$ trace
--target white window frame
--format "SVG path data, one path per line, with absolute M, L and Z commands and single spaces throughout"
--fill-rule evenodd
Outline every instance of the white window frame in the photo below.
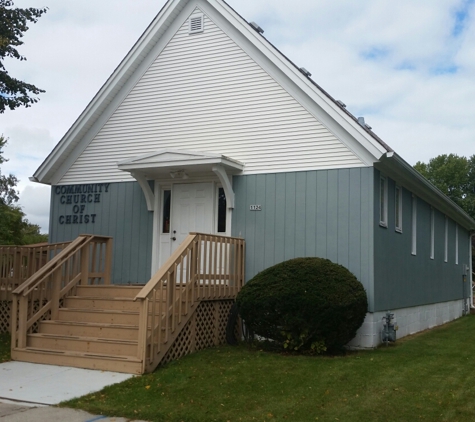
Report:
M 444 262 L 447 263 L 448 261 L 448 223 L 449 221 L 447 216 L 445 216 L 445 227 L 444 246 Z
M 431 207 L 431 211 L 430 222 L 431 227 L 430 246 L 430 259 L 434 260 L 435 256 L 435 213 L 434 208 Z
M 456 222 L 455 229 L 455 264 L 458 265 L 459 263 L 459 234 L 458 225 Z
M 380 226 L 387 228 L 388 226 L 388 180 L 386 176 L 380 175 L 380 187 L 379 191 L 382 198 L 380 196 Z
M 402 233 L 402 200 L 402 188 L 401 186 L 396 184 L 395 189 L 395 231 L 399 233 Z
M 417 197 L 414 195 L 412 195 L 412 242 L 411 251 L 412 255 L 416 256 L 417 254 Z

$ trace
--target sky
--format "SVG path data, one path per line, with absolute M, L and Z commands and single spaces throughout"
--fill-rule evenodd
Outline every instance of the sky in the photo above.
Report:
M 343 101 L 355 116 L 362 116 L 378 135 L 409 163 L 426 162 L 438 155 L 452 153 L 469 157 L 475 153 L 475 0 L 328 0 L 228 0 L 229 4 L 249 22 L 256 21 L 265 31 L 264 35 L 296 64 L 310 71 L 314 80 L 335 98 Z M 39 102 L 30 108 L 0 113 L 0 133 L 10 139 L 3 155 L 11 161 L 1 166 L 3 174 L 11 173 L 19 177 L 20 203 L 30 222 L 40 225 L 43 232 L 48 233 L 50 187 L 28 181 L 30 177 L 71 126 L 163 6 L 166 0 L 14 0 L 15 7 L 49 7 L 48 11 L 23 37 L 24 44 L 19 49 L 28 61 L 5 60 L 5 66 L 11 75 L 46 90 Z

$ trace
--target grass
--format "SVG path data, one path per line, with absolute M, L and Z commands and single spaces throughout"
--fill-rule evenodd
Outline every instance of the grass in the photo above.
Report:
M 123 383 L 108 387 L 100 392 L 67 402 L 63 406 L 83 409 L 93 413 L 154 421 L 180 422 L 243 421 L 332 421 L 369 422 L 446 421 L 475 421 L 475 384 L 471 376 L 475 373 L 475 342 L 472 334 L 475 330 L 475 316 L 468 316 L 439 328 L 401 340 L 394 345 L 371 351 L 357 352 L 338 357 L 319 357 L 287 356 L 239 347 L 226 346 L 203 351 L 174 362 L 152 374 L 131 379 Z
M 10 334 L 0 334 L 0 363 L 6 362 L 10 360 L 11 360 L 10 353 L 11 355 L 10 342 L 11 338 Z

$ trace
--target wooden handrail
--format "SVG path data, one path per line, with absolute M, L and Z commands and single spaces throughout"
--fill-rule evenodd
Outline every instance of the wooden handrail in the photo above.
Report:
M 95 239 L 99 240 L 102 239 L 111 239 L 111 237 L 90 235 L 81 235 L 72 242 L 44 266 L 29 278 L 21 285 L 12 292 L 14 295 L 26 295 L 40 283 L 42 278 L 44 278 L 47 273 L 51 273 L 57 266 L 65 261 L 75 251 L 80 247 L 82 247 L 88 244 Z
M 179 246 L 172 254 L 162 266 L 136 296 L 133 301 L 141 300 L 145 300 L 147 297 L 163 278 L 177 259 L 181 257 L 183 253 L 187 250 L 189 246 L 197 236 L 196 234 L 189 234 L 185 239 Z
M 81 235 L 76 239 L 21 285 L 13 291 L 12 313 L 11 324 L 12 348 L 24 349 L 27 344 L 27 335 L 34 332 L 39 322 L 45 319 L 54 319 L 58 317 L 62 299 L 66 296 L 77 286 L 81 284 L 110 284 L 110 276 L 112 238 L 104 236 L 86 235 Z
M 13 291 L 13 295 L 24 295 L 28 294 L 28 291 L 36 287 L 36 284 L 44 277 L 46 273 L 50 272 L 55 269 L 58 263 L 62 262 L 69 256 L 72 251 L 74 251 L 86 241 L 89 239 L 81 235 L 61 252 L 57 255 L 50 261 L 21 285 Z
M 190 233 L 165 263 L 135 297 L 134 301 L 140 301 L 138 356 L 142 361 L 144 371 L 151 371 L 158 365 L 180 331 L 192 315 L 191 309 L 204 300 L 221 300 L 234 299 L 242 286 L 244 281 L 244 265 L 245 247 L 244 240 L 240 238 L 198 233 Z
M 32 245 L 16 246 L 0 246 L 0 301 L 11 301 L 13 292 L 17 287 L 21 285 L 67 247 L 72 242 L 61 242 L 52 244 L 44 243 Z

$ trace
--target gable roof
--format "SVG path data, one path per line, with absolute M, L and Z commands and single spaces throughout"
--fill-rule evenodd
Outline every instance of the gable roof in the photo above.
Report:
M 132 84 L 131 76 L 142 67 L 147 68 L 146 58 L 160 41 L 165 42 L 162 38 L 165 33 L 173 24 L 179 13 L 190 4 L 206 9 L 210 7 L 225 18 L 234 29 L 274 66 L 284 73 L 287 77 L 310 97 L 307 101 L 316 103 L 329 118 L 336 121 L 338 127 L 342 127 L 362 145 L 358 153 L 365 157 L 364 161 L 369 166 L 390 149 L 370 130 L 360 125 L 355 117 L 339 104 L 310 78 L 302 73 L 299 68 L 279 51 L 263 36 L 254 30 L 251 25 L 223 0 L 169 0 L 83 112 L 35 173 L 32 179 L 41 183 L 56 184 L 73 163 L 75 158 L 84 150 L 86 145 L 81 145 L 81 141 L 95 133 L 102 127 L 112 113 L 112 103 L 121 90 Z
M 383 171 L 390 172 L 401 180 L 415 178 L 410 165 L 403 160 L 368 127 L 359 123 L 357 118 L 331 96 L 255 29 L 229 5 L 223 0 L 169 0 L 155 18 L 76 121 L 37 170 L 31 180 L 47 184 L 56 184 L 67 171 L 93 138 L 104 125 L 117 106 L 114 102 L 122 91 L 132 89 L 136 81 L 133 76 L 145 72 L 150 65 L 154 49 L 158 51 L 167 43 L 167 34 L 177 29 L 177 16 L 187 8 L 199 7 L 206 12 L 218 14 L 228 23 L 226 30 L 235 41 L 239 39 L 241 46 L 246 44 L 247 52 L 251 52 L 256 61 L 260 60 L 275 79 L 286 82 L 286 88 L 307 109 L 316 109 L 320 120 L 343 141 L 350 138 L 355 141 L 352 145 L 353 150 L 367 166 L 375 164 Z M 466 228 L 475 228 L 475 222 L 458 207 L 433 186 L 419 177 L 415 177 L 418 195 L 429 202 L 441 204 L 445 212 Z

